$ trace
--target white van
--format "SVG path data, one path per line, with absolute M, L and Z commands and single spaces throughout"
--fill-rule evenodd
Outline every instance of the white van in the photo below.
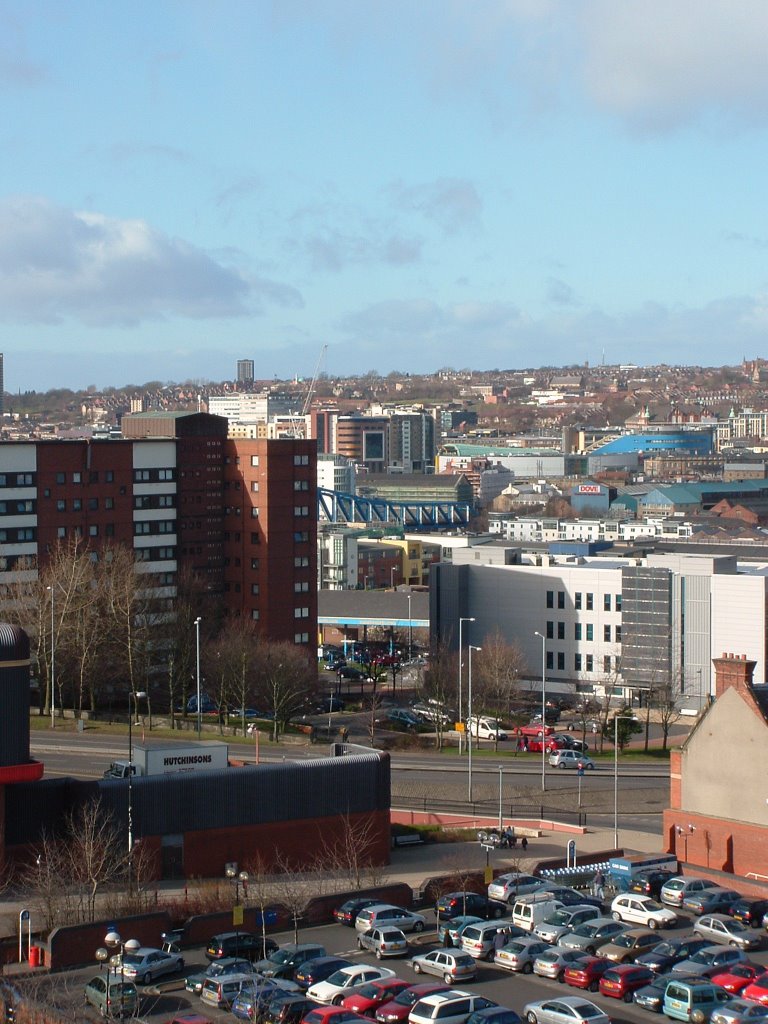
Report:
M 512 914 L 512 924 L 528 932 L 533 932 L 534 928 L 557 910 L 563 906 L 562 902 L 553 898 L 548 892 L 519 898 L 513 905 Z
M 507 735 L 498 719 L 486 716 L 473 716 L 468 719 L 467 726 L 472 736 L 481 739 L 497 740 L 501 741 L 507 739 Z

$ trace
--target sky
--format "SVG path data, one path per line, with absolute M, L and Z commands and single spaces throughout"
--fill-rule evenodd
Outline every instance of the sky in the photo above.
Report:
M 327 344 L 320 370 L 334 376 L 370 371 L 428 372 L 447 366 L 480 370 L 625 362 L 719 365 L 766 354 L 768 299 L 766 184 L 768 109 L 768 4 L 763 0 L 267 0 L 0 0 L 0 340 L 7 392 L 234 378 L 237 358 L 254 358 L 257 378 L 310 376 Z

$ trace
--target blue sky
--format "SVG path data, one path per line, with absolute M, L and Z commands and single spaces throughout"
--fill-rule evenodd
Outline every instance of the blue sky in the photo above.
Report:
M 258 377 L 310 375 L 324 343 L 329 374 L 456 367 L 487 369 L 601 361 L 722 364 L 766 353 L 768 233 L 765 178 L 768 117 L 768 3 L 757 0 L 283 0 L 0 2 L 0 130 L 5 158 L 0 165 L 0 340 L 7 390 L 232 378 L 237 357 L 254 357 Z

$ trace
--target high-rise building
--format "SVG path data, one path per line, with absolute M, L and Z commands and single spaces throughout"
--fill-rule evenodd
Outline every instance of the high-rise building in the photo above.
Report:
M 4 412 L 4 354 L 0 352 L 0 416 L 2 416 Z
M 237 361 L 237 381 L 240 383 L 252 383 L 254 380 L 254 361 L 251 359 L 241 359 Z

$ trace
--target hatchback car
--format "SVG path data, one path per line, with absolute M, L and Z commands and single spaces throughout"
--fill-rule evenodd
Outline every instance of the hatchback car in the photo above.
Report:
M 462 951 L 477 959 L 493 959 L 495 941 L 498 933 L 503 932 L 512 937 L 513 929 L 516 936 L 522 936 L 526 934 L 522 929 L 496 922 L 482 922 L 474 925 L 470 925 L 463 929 L 461 937 L 461 947 Z
M 362 950 L 366 949 L 374 952 L 377 958 L 402 956 L 408 952 L 408 942 L 405 935 L 400 929 L 392 927 L 373 928 L 358 935 L 358 947 Z
M 263 959 L 256 962 L 254 966 L 257 971 L 267 977 L 292 978 L 296 969 L 304 964 L 308 960 L 327 955 L 324 947 L 317 943 L 303 943 L 299 944 L 288 944 L 280 948 L 276 948 Z
M 450 985 L 458 981 L 471 981 L 476 977 L 477 969 L 476 960 L 467 953 L 440 949 L 421 954 L 411 958 L 410 965 L 415 973 L 424 973 L 433 974 L 442 978 L 446 985 Z
M 300 1024 L 305 1014 L 318 1005 L 303 994 L 283 993 L 285 994 L 273 996 L 262 1014 L 262 1024 Z
M 394 998 L 380 1006 L 376 1011 L 375 1016 L 379 1024 L 401 1024 L 408 1019 L 411 1008 L 420 1000 L 427 996 L 447 991 L 449 987 L 445 983 L 429 982 L 409 986 L 398 993 Z
M 684 973 L 708 977 L 721 972 L 729 966 L 747 959 L 745 952 L 741 949 L 710 944 L 697 951 L 688 958 L 675 964 L 672 968 L 672 974 Z
M 475 916 L 468 915 L 440 921 L 437 931 L 438 939 L 445 947 L 453 947 L 461 945 L 461 937 L 466 926 L 473 924 L 482 924 L 483 920 Z
M 354 992 L 344 997 L 341 1005 L 346 1008 L 365 1016 L 372 1017 L 377 1008 L 389 1001 L 410 985 L 407 981 L 396 978 L 388 978 L 384 979 L 377 979 L 361 986 Z
M 200 995 L 202 1001 L 219 1009 L 229 1010 L 242 989 L 254 985 L 254 974 L 234 974 L 216 978 L 207 978 L 203 984 Z
M 716 886 L 687 896 L 683 899 L 683 908 L 696 915 L 720 912 L 729 913 L 732 906 L 742 895 L 734 889 Z
M 521 1018 L 514 1010 L 501 1006 L 494 1006 L 475 1010 L 467 1019 L 466 1024 L 521 1024 Z
M 657 936 L 654 932 L 641 929 L 631 929 L 618 936 L 610 942 L 599 947 L 599 955 L 615 963 L 624 963 L 635 962 L 637 957 L 647 952 L 657 944 Z
M 278 948 L 277 944 L 273 939 L 255 935 L 246 931 L 233 931 L 215 935 L 209 940 L 205 952 L 205 956 L 209 961 L 218 960 L 228 957 L 242 957 L 252 960 L 259 960 L 269 955 Z
M 682 906 L 683 900 L 690 895 L 715 886 L 714 882 L 704 879 L 680 876 L 673 876 L 662 885 L 660 895 L 661 902 L 673 906 Z
M 523 1015 L 528 1024 L 593 1024 L 611 1024 L 610 1018 L 604 1011 L 591 1002 L 581 997 L 571 996 L 566 996 L 559 998 L 529 1003 L 524 1006 Z
M 670 939 L 660 942 L 649 951 L 636 958 L 636 962 L 649 967 L 657 973 L 661 973 L 670 970 L 675 964 L 685 960 L 708 945 L 708 941 L 697 936 L 686 936 L 678 939 Z
M 229 974 L 245 974 L 253 972 L 253 966 L 248 959 L 232 957 L 210 963 L 205 971 L 189 975 L 185 980 L 185 990 L 199 995 L 205 981 L 210 977 L 219 977 Z
M 466 891 L 446 893 L 436 901 L 435 912 L 440 918 L 453 918 L 459 916 L 474 916 L 484 919 L 497 919 L 503 916 L 506 909 L 505 904 L 495 900 L 490 900 L 483 894 Z
M 533 930 L 533 934 L 544 941 L 551 943 L 557 942 L 559 938 L 581 924 L 593 920 L 599 916 L 599 912 L 595 907 L 587 905 L 577 905 L 568 907 L 562 907 L 551 914 L 543 921 L 536 925 Z
M 338 970 L 344 967 L 352 965 L 352 961 L 340 956 L 328 955 L 307 960 L 293 971 L 293 982 L 300 989 L 305 991 L 312 985 L 325 980 Z
M 768 912 L 768 899 L 755 899 L 747 897 L 741 897 L 733 903 L 730 909 L 730 914 L 737 920 L 756 928 L 760 927 L 763 918 Z
M 711 942 L 724 944 L 742 949 L 758 949 L 762 944 L 762 937 L 740 922 L 723 914 L 708 914 L 700 917 L 695 923 L 693 929 L 695 933 Z
M 599 991 L 601 995 L 613 998 L 621 999 L 626 1002 L 631 1002 L 634 991 L 650 983 L 654 978 L 653 972 L 648 968 L 634 964 L 621 964 L 612 967 L 604 973 L 599 982 Z
M 307 990 L 308 997 L 325 1004 L 339 1005 L 344 997 L 352 990 L 363 984 L 382 978 L 394 977 L 394 971 L 387 968 L 363 964 L 357 964 L 339 969 L 325 980 L 312 985 Z
M 595 992 L 599 990 L 599 981 L 605 971 L 611 969 L 612 963 L 600 957 L 585 955 L 578 961 L 566 967 L 562 980 L 570 986 Z
M 760 974 L 741 991 L 744 997 L 763 1004 L 768 1005 L 768 970 Z
M 133 982 L 125 981 L 111 974 L 107 976 L 101 975 L 93 977 L 86 983 L 84 990 L 85 1002 L 97 1009 L 102 1016 L 108 1018 L 121 1018 L 134 1017 L 138 1011 L 139 1001 L 138 990 Z
M 409 1024 L 464 1024 L 471 1013 L 479 1009 L 497 1005 L 495 1002 L 485 997 L 460 990 L 454 990 L 428 996 L 418 1001 L 411 1010 L 408 1018 Z
M 674 926 L 678 919 L 675 912 L 655 901 L 651 897 L 632 893 L 625 893 L 615 897 L 611 904 L 611 913 L 614 919 L 655 929 Z
M 367 1019 L 352 1011 L 340 1006 L 319 1006 L 309 1010 L 302 1020 L 301 1024 L 371 1024 Z
M 742 1022 L 765 1022 L 768 1017 L 768 1007 L 744 998 L 736 997 L 712 1011 L 710 1018 L 711 1024 L 742 1024 Z
M 346 925 L 350 927 L 354 927 L 356 917 L 362 910 L 379 903 L 381 901 L 370 898 L 355 898 L 346 901 L 339 907 L 333 911 L 333 917 L 338 923 Z
M 661 887 L 672 878 L 671 872 L 659 870 L 649 870 L 640 872 L 633 876 L 630 882 L 628 892 L 649 896 L 654 899 L 660 900 Z
M 531 973 L 533 969 L 533 964 L 537 956 L 548 950 L 548 944 L 538 939 L 530 938 L 514 938 L 499 949 L 495 950 L 494 962 L 501 967 L 516 972 Z
M 670 980 L 668 976 L 659 976 L 654 974 L 651 982 L 634 991 L 632 995 L 632 1001 L 643 1009 L 656 1013 L 661 1013 L 663 1005 L 664 996 L 667 984 Z
M 554 751 L 549 756 L 549 762 L 550 766 L 561 769 L 574 768 L 572 769 L 595 770 L 595 763 L 586 753 L 565 747 L 566 748 Z
M 629 929 L 628 925 L 615 921 L 611 918 L 600 917 L 580 925 L 564 935 L 558 941 L 559 946 L 570 949 L 578 949 L 593 955 L 598 947 L 612 940 Z
M 562 981 L 564 973 L 567 967 L 577 963 L 587 955 L 578 951 L 554 948 L 550 948 L 537 956 L 533 964 L 533 973 L 541 977 L 549 978 L 553 980 Z
M 545 880 L 532 875 L 518 872 L 510 872 L 498 876 L 495 880 L 488 885 L 487 892 L 489 899 L 497 900 L 504 903 L 513 903 L 519 896 L 538 891 L 546 886 Z
M 358 915 L 355 922 L 355 928 L 359 931 L 366 931 L 374 927 L 388 926 L 398 928 L 404 932 L 422 932 L 425 925 L 425 918 L 421 915 L 405 909 L 392 905 L 380 903 L 364 909 Z
M 241 986 L 231 1005 L 231 1012 L 240 1019 L 252 1021 L 261 1017 L 269 1004 L 276 996 L 284 996 L 291 993 L 287 992 L 285 986 L 293 983 L 278 979 L 267 979 L 254 974 L 251 984 Z

